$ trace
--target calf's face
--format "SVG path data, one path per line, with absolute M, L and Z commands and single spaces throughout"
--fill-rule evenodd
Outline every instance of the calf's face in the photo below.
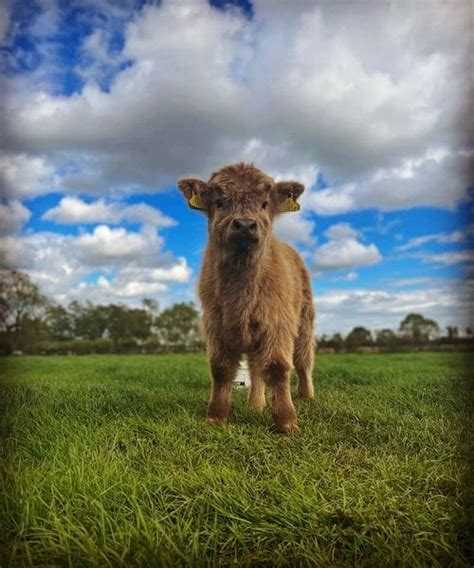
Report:
M 274 217 L 280 213 L 299 210 L 298 198 L 304 190 L 303 184 L 291 181 L 276 183 L 271 177 L 265 174 L 252 165 L 236 164 L 222 169 L 212 174 L 208 182 L 195 178 L 185 178 L 178 181 L 178 185 L 191 207 L 205 212 L 208 218 L 210 239 L 217 245 L 231 250 L 237 253 L 245 254 L 262 247 L 271 233 Z

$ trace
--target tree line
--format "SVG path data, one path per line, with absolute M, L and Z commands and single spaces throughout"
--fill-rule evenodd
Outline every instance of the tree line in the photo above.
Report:
M 88 301 L 73 301 L 66 307 L 52 301 L 41 293 L 38 286 L 25 273 L 14 271 L 2 271 L 0 281 L 0 354 L 11 354 L 16 352 L 48 354 L 87 353 L 146 353 L 198 351 L 206 349 L 200 329 L 200 315 L 193 303 L 177 303 L 161 311 L 156 300 L 144 297 L 139 308 L 118 304 L 98 305 Z M 400 323 L 398 330 L 383 329 L 373 332 L 362 326 L 354 327 L 346 337 L 339 333 L 319 336 L 317 342 L 320 348 L 334 351 L 355 350 L 362 348 L 380 348 L 394 351 L 403 346 L 435 345 L 439 343 L 473 342 L 473 333 L 469 327 L 462 334 L 457 327 L 451 326 L 442 331 L 437 322 L 415 313 L 410 313 Z
M 28 275 L 18 271 L 3 272 L 0 282 L 0 342 L 2 355 L 16 352 L 33 353 L 95 353 L 196 351 L 204 349 L 204 344 L 200 331 L 199 313 L 193 303 L 177 303 L 160 312 L 158 304 L 155 300 L 148 298 L 143 299 L 140 307 L 135 308 L 120 304 L 97 305 L 89 301 L 73 301 L 66 307 L 54 302 L 42 294 L 36 284 L 32 282 Z
M 403 345 L 412 346 L 430 345 L 452 343 L 472 343 L 473 333 L 470 327 L 466 327 L 463 334 L 457 326 L 447 326 L 443 331 L 437 322 L 417 313 L 409 313 L 400 323 L 397 331 L 386 328 L 373 332 L 365 327 L 359 326 L 353 328 L 345 338 L 340 333 L 336 333 L 331 336 L 323 335 L 318 339 L 318 344 L 322 347 L 339 350 L 361 347 L 379 347 L 388 349 Z

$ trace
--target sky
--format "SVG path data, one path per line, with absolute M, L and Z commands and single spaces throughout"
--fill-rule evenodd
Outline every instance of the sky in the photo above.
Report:
M 136 0 L 4 0 L 0 7 L 0 122 L 0 260 L 3 267 L 26 271 L 46 295 L 65 306 L 72 300 L 138 305 L 144 297 L 154 297 L 162 308 L 179 301 L 197 301 L 196 286 L 206 239 L 206 218 L 188 207 L 176 185 L 177 178 L 193 174 L 205 178 L 224 165 L 240 161 L 251 162 L 278 180 L 295 179 L 305 184 L 301 212 L 281 214 L 275 225 L 276 235 L 298 248 L 311 272 L 317 312 L 317 334 L 348 333 L 354 326 L 397 329 L 407 312 L 419 312 L 442 325 L 468 326 L 474 281 L 473 162 L 472 130 L 473 8 L 472 2 L 383 2 L 169 0 L 150 2 Z

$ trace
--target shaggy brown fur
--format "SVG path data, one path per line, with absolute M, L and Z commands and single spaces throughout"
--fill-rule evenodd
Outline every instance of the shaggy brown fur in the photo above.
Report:
M 284 201 L 291 197 L 296 200 L 304 190 L 304 186 L 296 182 L 276 182 L 254 166 L 241 163 L 225 167 L 212 174 L 208 182 L 193 178 L 182 179 L 177 183 L 188 201 L 196 194 L 208 218 L 209 237 L 200 279 L 199 293 L 203 309 L 203 326 L 207 342 L 212 378 L 212 388 L 207 417 L 208 423 L 225 424 L 229 414 L 232 383 L 242 355 L 247 354 L 249 362 L 251 381 L 248 404 L 261 411 L 265 405 L 265 384 L 270 387 L 270 406 L 277 430 L 283 434 L 298 430 L 297 419 L 290 391 L 290 374 L 293 364 L 298 376 L 298 396 L 305 398 L 313 398 L 312 372 L 314 355 L 313 323 L 314 311 L 309 274 L 301 258 L 295 250 L 275 237 L 272 232 L 272 223 Z

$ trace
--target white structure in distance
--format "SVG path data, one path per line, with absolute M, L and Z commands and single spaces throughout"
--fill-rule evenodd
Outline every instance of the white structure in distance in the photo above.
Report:
M 240 364 L 236 374 L 236 376 L 233 382 L 233 386 L 236 388 L 248 388 L 250 385 L 250 375 L 248 363 L 246 356 L 240 362 Z

